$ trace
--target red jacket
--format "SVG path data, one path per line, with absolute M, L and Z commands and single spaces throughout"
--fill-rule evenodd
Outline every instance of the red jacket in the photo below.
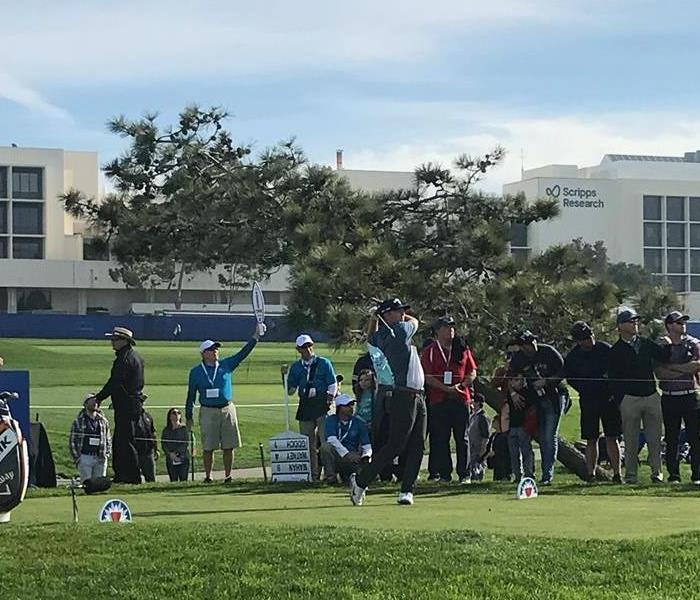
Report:
M 451 351 L 445 351 L 436 340 L 428 345 L 421 354 L 421 362 L 426 376 L 431 375 L 444 382 L 444 375 L 446 371 L 452 371 L 452 386 L 464 381 L 465 376 L 479 368 L 470 349 L 465 349 L 462 356 L 451 356 Z M 447 396 L 446 392 L 426 385 L 429 404 L 437 404 L 443 402 Z M 466 405 L 471 403 L 471 394 L 469 386 L 465 384 L 462 396 Z

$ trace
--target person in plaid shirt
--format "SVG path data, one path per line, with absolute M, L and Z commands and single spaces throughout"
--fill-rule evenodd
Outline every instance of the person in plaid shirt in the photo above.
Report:
M 111 438 L 108 420 L 98 408 L 97 400 L 94 394 L 89 394 L 84 401 L 84 408 L 80 411 L 72 425 L 70 435 L 70 451 L 73 459 L 79 471 L 81 482 L 98 477 L 104 477 L 106 473 L 107 461 L 111 453 Z

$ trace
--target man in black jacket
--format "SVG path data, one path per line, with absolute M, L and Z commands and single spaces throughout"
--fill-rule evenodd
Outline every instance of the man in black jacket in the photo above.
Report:
M 648 459 L 652 469 L 651 479 L 653 483 L 662 483 L 661 458 L 662 415 L 661 403 L 654 375 L 654 362 L 667 363 L 670 359 L 670 345 L 661 346 L 645 337 L 639 336 L 639 317 L 634 309 L 624 308 L 617 313 L 617 324 L 620 337 L 610 350 L 608 365 L 608 374 L 614 398 L 620 407 L 623 435 L 625 442 L 625 483 L 637 483 L 639 434 L 642 421 L 649 453 Z
M 605 342 L 597 340 L 591 327 L 583 321 L 578 321 L 573 324 L 571 335 L 576 344 L 565 357 L 565 373 L 567 382 L 579 393 L 581 437 L 586 440 L 586 461 L 589 481 L 593 481 L 598 460 L 598 445 L 600 434 L 601 421 L 608 455 L 614 474 L 614 482 L 621 483 L 621 469 L 619 437 L 622 433 L 619 406 L 613 399 L 607 375 L 610 345 Z
M 134 349 L 135 342 L 132 331 L 123 327 L 116 327 L 110 332 L 104 335 L 110 339 L 116 355 L 111 371 L 110 378 L 95 396 L 99 405 L 106 397 L 111 397 L 115 424 L 112 447 L 113 455 L 114 483 L 141 483 L 137 450 L 134 445 L 135 427 L 141 413 L 143 401 L 144 373 L 144 360 Z

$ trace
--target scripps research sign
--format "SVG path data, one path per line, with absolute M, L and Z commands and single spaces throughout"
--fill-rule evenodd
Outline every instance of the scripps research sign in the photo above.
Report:
M 545 194 L 547 198 L 557 199 L 563 208 L 601 209 L 605 207 L 605 203 L 599 190 L 595 187 L 587 185 L 568 185 L 554 184 L 545 186 Z

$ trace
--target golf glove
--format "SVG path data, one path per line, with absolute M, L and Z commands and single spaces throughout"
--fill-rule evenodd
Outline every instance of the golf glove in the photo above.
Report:
M 263 337 L 268 329 L 264 323 L 258 323 L 256 327 L 256 332 L 259 337 Z

